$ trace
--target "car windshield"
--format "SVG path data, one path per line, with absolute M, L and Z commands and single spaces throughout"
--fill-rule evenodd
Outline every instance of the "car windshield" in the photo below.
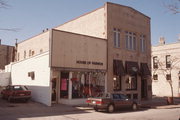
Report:
M 13 86 L 13 90 L 26 90 L 28 89 L 24 86 Z

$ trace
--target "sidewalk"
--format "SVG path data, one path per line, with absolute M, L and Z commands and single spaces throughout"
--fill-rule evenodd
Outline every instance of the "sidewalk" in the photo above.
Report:
M 141 102 L 141 108 L 147 108 L 162 109 L 167 109 L 180 108 L 180 97 L 178 98 L 174 98 L 174 104 L 172 105 L 168 105 L 167 102 L 167 97 L 153 97 L 152 100 L 144 101 Z

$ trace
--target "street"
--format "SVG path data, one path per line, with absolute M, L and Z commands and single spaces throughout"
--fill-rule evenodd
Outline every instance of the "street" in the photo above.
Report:
M 96 112 L 92 109 L 89 107 L 75 107 L 59 104 L 53 105 L 52 107 L 48 107 L 44 105 L 34 102 L 31 101 L 27 103 L 9 103 L 4 100 L 0 100 L 0 120 L 179 120 L 180 116 L 180 108 L 178 104 L 177 107 L 170 108 L 172 107 L 165 108 L 149 109 L 141 108 L 140 110 L 133 112 L 135 111 L 127 110 L 121 110 L 117 111 L 114 113 L 107 113 L 102 111 L 100 112 Z

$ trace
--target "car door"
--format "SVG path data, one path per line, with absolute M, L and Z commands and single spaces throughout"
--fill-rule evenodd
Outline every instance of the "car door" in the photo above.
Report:
M 125 107 L 124 103 L 125 102 L 121 99 L 120 94 L 113 94 L 113 98 L 114 104 L 116 108 L 124 108 Z
M 129 99 L 128 98 L 128 97 L 122 94 L 120 94 L 121 102 L 122 100 L 123 107 L 127 107 L 125 108 L 130 107 L 131 107 L 132 103 L 133 102 Z

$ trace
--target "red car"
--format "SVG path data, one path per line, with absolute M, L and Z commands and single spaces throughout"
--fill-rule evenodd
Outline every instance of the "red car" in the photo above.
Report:
M 10 103 L 12 100 L 18 100 L 16 99 L 20 100 L 24 100 L 26 103 L 31 97 L 31 91 L 28 90 L 26 86 L 16 85 L 8 85 L 3 91 L 2 89 L 1 95 L 3 99 L 7 99 Z

